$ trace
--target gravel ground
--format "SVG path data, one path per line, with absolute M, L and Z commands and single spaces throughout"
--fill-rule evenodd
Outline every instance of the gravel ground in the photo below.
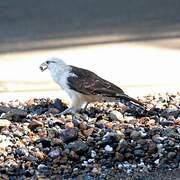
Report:
M 58 99 L 53 100 L 49 99 L 31 99 L 23 103 L 16 101 L 11 101 L 7 103 L 0 102 L 0 179 L 23 179 L 85 179 L 89 180 L 94 179 L 125 179 L 142 180 L 167 179 L 180 179 L 180 93 L 172 94 L 156 94 L 146 96 L 140 99 L 150 111 L 149 115 L 140 116 L 135 112 L 128 110 L 124 105 L 117 103 L 100 103 L 90 104 L 88 108 L 85 112 L 78 113 L 75 115 L 57 116 L 56 114 L 62 111 L 66 108 L 66 104 Z

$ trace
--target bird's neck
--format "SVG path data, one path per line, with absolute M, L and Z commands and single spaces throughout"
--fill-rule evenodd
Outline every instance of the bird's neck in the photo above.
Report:
M 67 79 L 69 75 L 70 70 L 69 66 L 65 65 L 67 66 L 63 66 L 56 68 L 55 68 L 51 70 L 51 74 L 55 82 L 59 84 L 61 87 L 61 88 L 65 89 L 67 85 Z

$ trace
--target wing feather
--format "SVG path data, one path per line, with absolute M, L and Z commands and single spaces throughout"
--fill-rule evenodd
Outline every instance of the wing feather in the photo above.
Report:
M 137 100 L 125 94 L 122 89 L 110 82 L 98 76 L 94 73 L 88 70 L 72 66 L 70 66 L 71 68 L 71 74 L 72 72 L 73 76 L 68 77 L 68 84 L 70 88 L 80 93 L 87 95 L 98 95 L 102 96 L 109 97 L 121 98 L 126 100 L 131 101 L 142 106 L 143 106 L 143 104 Z
M 117 95 L 118 94 L 124 94 L 123 90 L 110 82 L 98 76 L 94 73 L 88 70 L 71 66 L 71 69 L 73 76 L 68 77 L 68 84 L 70 88 L 83 94 L 90 95 L 96 95 L 107 96 L 112 97 Z

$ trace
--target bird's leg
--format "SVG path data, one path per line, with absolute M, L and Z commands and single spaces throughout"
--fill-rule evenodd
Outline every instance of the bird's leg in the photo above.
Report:
M 89 103 L 90 102 L 86 102 L 84 106 L 80 111 L 82 113 L 84 113 L 87 108 L 87 107 Z
M 86 102 L 85 107 L 84 105 L 83 111 L 85 111 L 89 103 L 90 102 Z
M 56 114 L 57 116 L 61 115 L 65 115 L 70 113 L 75 114 L 75 112 L 74 108 L 70 107 L 72 108 L 67 108 L 67 109 L 60 113 Z

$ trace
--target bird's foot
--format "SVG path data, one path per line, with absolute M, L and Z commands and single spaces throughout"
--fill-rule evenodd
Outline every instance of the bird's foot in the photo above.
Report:
M 72 108 L 68 108 L 62 112 L 59 113 L 54 116 L 58 116 L 70 114 L 74 115 L 75 114 L 75 110 Z

